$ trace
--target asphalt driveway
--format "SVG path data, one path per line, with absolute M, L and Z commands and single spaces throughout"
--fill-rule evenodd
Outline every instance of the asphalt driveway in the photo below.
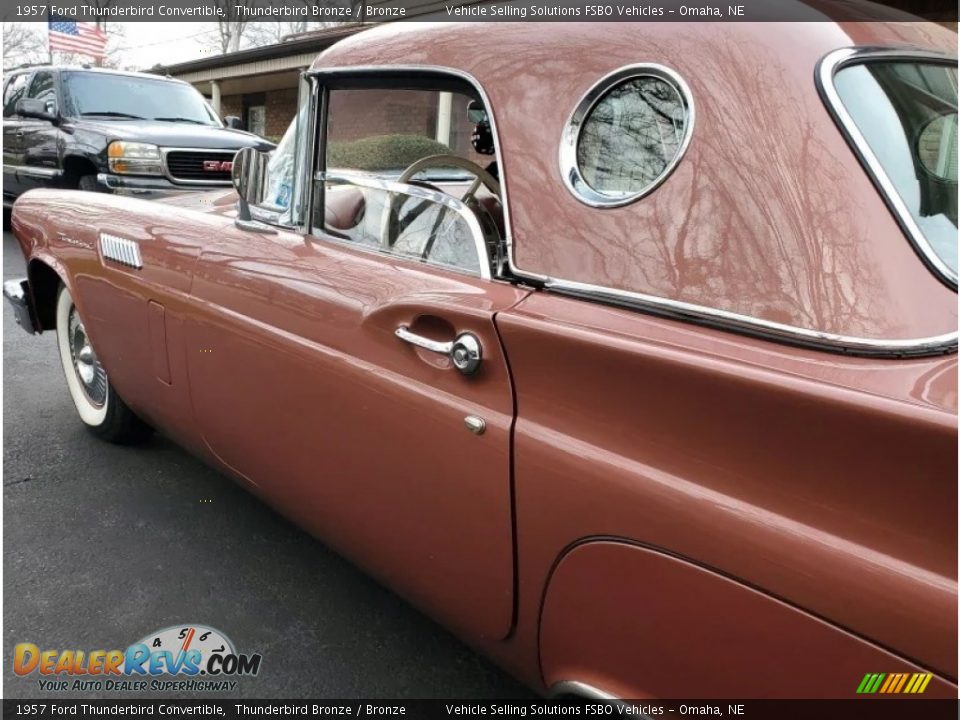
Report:
M 3 313 L 4 563 L 3 692 L 7 698 L 40 697 L 36 673 L 22 679 L 13 674 L 11 661 L 16 643 L 32 642 L 42 649 L 122 649 L 157 629 L 198 622 L 224 631 L 241 652 L 261 652 L 264 664 L 258 677 L 242 679 L 232 696 L 271 698 L 319 697 L 354 698 L 508 698 L 529 696 L 525 689 L 424 616 L 228 480 L 161 437 L 135 449 L 109 445 L 94 438 L 81 425 L 67 393 L 52 333 L 31 337 L 17 328 L 6 302 Z M 23 261 L 12 235 L 3 233 L 4 279 L 23 275 Z M 145 694 L 88 693 L 85 697 L 140 697 Z

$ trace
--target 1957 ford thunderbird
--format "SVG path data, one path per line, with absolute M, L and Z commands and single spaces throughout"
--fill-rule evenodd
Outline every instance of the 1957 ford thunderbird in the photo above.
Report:
M 957 695 L 957 35 L 932 24 L 823 22 L 807 24 L 532 24 L 391 26 L 360 33 L 326 51 L 303 77 L 299 113 L 272 156 L 241 150 L 234 167 L 235 189 L 171 204 L 68 190 L 31 190 L 14 204 L 13 224 L 29 275 L 4 287 L 25 330 L 56 332 L 67 385 L 82 422 L 105 440 L 133 443 L 157 429 L 228 474 L 542 692 L 600 698 L 855 697 L 866 690 L 927 698 Z

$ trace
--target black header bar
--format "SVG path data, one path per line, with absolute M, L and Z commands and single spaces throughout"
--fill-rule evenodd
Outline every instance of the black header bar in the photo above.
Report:
M 465 0 L 75 0 L 57 0 L 49 2 L 26 2 L 3 0 L 3 21 L 47 22 L 49 18 L 84 21 L 182 21 L 186 22 L 232 20 L 266 21 L 305 20 L 370 23 L 398 21 L 467 21 L 482 22 L 521 21 L 653 22 L 662 21 L 702 22 L 776 21 L 787 22 L 846 21 L 903 21 L 920 18 L 942 23 L 957 23 L 958 7 L 956 0 L 882 0 L 882 4 L 855 0 L 691 0 L 683 3 L 672 0 Z

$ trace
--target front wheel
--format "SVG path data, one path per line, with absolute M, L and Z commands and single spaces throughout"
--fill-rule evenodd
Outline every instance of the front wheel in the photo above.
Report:
M 130 444 L 145 440 L 153 431 L 130 410 L 110 385 L 106 371 L 100 362 L 91 344 L 83 322 L 69 292 L 65 286 L 61 286 L 57 302 L 56 332 L 59 352 L 69 392 L 82 422 L 94 434 L 107 441 L 120 444 Z

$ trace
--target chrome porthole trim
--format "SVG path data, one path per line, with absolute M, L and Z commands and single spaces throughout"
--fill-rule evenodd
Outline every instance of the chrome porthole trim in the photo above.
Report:
M 838 72 L 853 65 L 881 62 L 909 61 L 957 66 L 957 58 L 946 54 L 919 50 L 901 49 L 852 48 L 837 49 L 821 59 L 816 71 L 817 86 L 832 116 L 915 249 L 931 270 L 952 289 L 957 290 L 958 276 L 935 252 L 915 220 L 892 181 L 844 105 L 835 86 L 834 79 Z
M 580 201 L 589 206 L 599 208 L 620 207 L 636 201 L 652 192 L 669 177 L 682 160 L 690 143 L 695 123 L 695 109 L 691 91 L 680 75 L 665 66 L 653 63 L 642 63 L 624 66 L 604 76 L 587 91 L 576 105 L 565 125 L 559 147 L 559 167 L 565 186 Z M 594 189 L 584 178 L 579 165 L 578 150 L 582 130 L 597 104 L 613 90 L 624 83 L 640 78 L 654 78 L 669 84 L 680 98 L 684 113 L 684 124 L 683 135 L 675 155 L 655 178 L 638 191 L 628 192 L 605 192 Z

